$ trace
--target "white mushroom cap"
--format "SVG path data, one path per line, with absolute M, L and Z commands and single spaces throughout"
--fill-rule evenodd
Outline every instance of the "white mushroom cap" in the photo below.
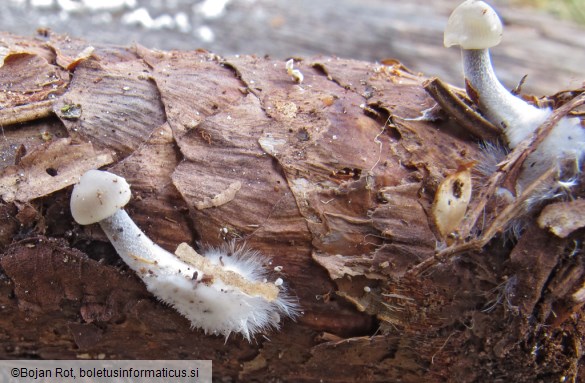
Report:
M 501 21 L 495 11 L 489 5 L 482 1 L 470 0 L 466 0 L 455 9 L 450 16 L 444 32 L 444 45 L 448 47 L 456 45 L 460 45 L 462 49 L 486 49 L 497 45 L 501 42 L 503 28 Z
M 125 179 L 109 172 L 96 170 L 90 170 L 80 177 L 79 183 L 74 186 L 70 203 L 70 207 L 72 215 L 76 222 L 82 225 L 86 225 L 98 222 L 109 217 L 128 203 L 131 195 L 130 187 Z

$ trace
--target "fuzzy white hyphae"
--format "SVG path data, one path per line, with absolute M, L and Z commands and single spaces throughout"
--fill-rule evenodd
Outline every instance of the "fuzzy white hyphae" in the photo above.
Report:
M 228 337 L 231 332 L 241 333 L 248 340 L 254 335 L 280 326 L 281 317 L 296 318 L 300 312 L 296 300 L 287 295 L 281 278 L 277 278 L 272 282 L 268 282 L 268 258 L 244 245 L 238 247 L 233 241 L 218 248 L 209 248 L 203 251 L 203 258 L 185 244 L 181 244 L 175 253 L 188 264 L 198 264 L 213 280 L 207 282 L 203 276 L 196 285 L 197 295 L 201 300 L 196 311 L 189 307 L 184 311 L 175 306 L 175 308 L 189 319 L 193 325 L 211 333 L 218 333 Z
M 223 335 L 227 338 L 232 333 L 239 333 L 249 341 L 257 334 L 272 329 L 279 328 L 282 317 L 296 318 L 299 314 L 298 302 L 287 295 L 280 277 L 269 283 L 267 265 L 270 260 L 257 252 L 231 242 L 219 248 L 209 248 L 201 255 L 186 244 L 179 245 L 175 255 L 161 248 L 144 235 L 122 209 L 115 214 L 99 223 L 121 257 L 142 279 L 150 292 L 160 300 L 168 304 L 189 320 L 193 327 L 203 329 L 205 333 Z

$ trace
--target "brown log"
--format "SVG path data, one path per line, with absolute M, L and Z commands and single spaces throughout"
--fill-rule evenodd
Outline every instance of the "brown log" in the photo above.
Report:
M 450 255 L 415 274 L 416 266 L 431 259 L 446 245 L 434 225 L 430 209 L 438 184 L 462 164 L 482 160 L 476 138 L 439 109 L 423 87 L 426 79 L 397 64 L 385 65 L 326 57 L 304 57 L 294 62 L 305 78 L 299 85 L 286 73 L 284 61 L 252 56 L 219 57 L 204 51 L 164 52 L 138 47 L 91 46 L 86 42 L 54 35 L 41 40 L 2 35 L 8 51 L 0 68 L 0 120 L 2 124 L 0 184 L 0 358 L 83 359 L 213 359 L 213 374 L 218 380 L 269 381 L 388 382 L 579 381 L 585 374 L 581 352 L 583 345 L 583 228 L 575 228 L 562 239 L 535 224 L 539 209 L 523 217 L 524 233 L 517 241 L 499 234 L 484 247 Z M 128 179 L 134 194 L 127 211 L 154 241 L 172 252 L 180 242 L 217 245 L 228 240 L 242 241 L 272 257 L 304 311 L 298 321 L 284 321 L 281 331 L 260 335 L 250 344 L 237 335 L 226 340 L 191 328 L 187 320 L 149 294 L 139 278 L 121 261 L 97 225 L 86 227 L 75 224 L 69 212 L 70 189 L 85 170 L 105 168 Z M 471 237 L 454 240 L 471 242 L 497 217 L 501 207 L 488 202 L 484 218 L 465 230 Z M 234 199 L 218 207 L 204 204 L 236 182 L 242 184 Z M 487 181 L 486 176 L 475 176 L 474 197 Z M 585 193 L 582 185 L 572 192 L 576 199 Z

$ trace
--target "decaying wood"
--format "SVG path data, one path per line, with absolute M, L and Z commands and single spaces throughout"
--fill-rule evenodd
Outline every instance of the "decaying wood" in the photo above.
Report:
M 541 228 L 548 228 L 551 232 L 560 237 L 563 238 L 567 236 L 577 229 L 585 226 L 585 200 L 578 199 L 570 202 L 560 202 L 548 205 L 544 208 L 538 218 L 538 223 Z
M 294 64 L 305 76 L 301 85 L 291 80 L 282 61 L 252 56 L 219 57 L 203 51 L 162 52 L 140 47 L 102 47 L 56 36 L 41 40 L 3 35 L 2 44 L 9 50 L 0 69 L 1 106 L 7 111 L 47 100 L 52 101 L 52 113 L 4 125 L 0 147 L 3 162 L 0 171 L 0 358 L 212 359 L 217 379 L 249 381 L 493 381 L 571 381 L 585 376 L 581 352 L 583 346 L 582 291 L 584 278 L 582 227 L 572 227 L 562 239 L 537 226 L 534 216 L 524 216 L 525 232 L 517 241 L 496 235 L 483 245 L 436 263 L 435 255 L 444 247 L 430 213 L 435 190 L 442 179 L 461 165 L 481 158 L 476 138 L 445 113 L 425 114 L 437 105 L 422 87 L 426 80 L 398 64 L 384 65 L 326 57 L 298 58 Z M 106 168 L 128 179 L 134 192 L 127 211 L 154 241 L 173 252 L 180 243 L 216 245 L 226 240 L 241 240 L 271 256 L 303 308 L 303 316 L 251 344 L 236 336 L 226 340 L 190 329 L 188 321 L 149 294 L 140 280 L 124 265 L 97 226 L 80 227 L 69 214 L 70 187 L 87 168 Z M 18 77 L 23 57 L 35 64 L 35 76 L 21 79 L 16 92 L 9 87 Z M 460 229 L 471 236 L 481 234 L 481 219 L 474 226 Z M 474 180 L 475 203 L 488 179 Z M 498 217 L 498 206 L 485 204 L 486 217 Z M 433 264 L 417 275 L 411 271 L 433 260 Z M 583 185 L 573 190 L 575 199 L 583 195 Z
M 480 250 L 499 232 L 508 225 L 510 221 L 522 215 L 530 198 L 540 190 L 544 190 L 554 183 L 558 173 L 558 169 L 554 165 L 544 173 L 530 185 L 511 203 L 504 207 L 500 213 L 490 222 L 478 238 L 468 240 L 472 230 L 476 228 L 477 222 L 481 215 L 485 215 L 486 204 L 495 197 L 496 189 L 512 174 L 516 177 L 524 161 L 548 135 L 560 120 L 575 108 L 585 103 L 585 92 L 558 109 L 531 135 L 521 142 L 509 154 L 490 178 L 477 199 L 477 203 L 470 209 L 458 232 L 460 236 L 457 241 L 445 249 L 438 252 L 435 258 L 430 258 L 419 264 L 410 271 L 417 275 L 445 257 L 471 250 Z

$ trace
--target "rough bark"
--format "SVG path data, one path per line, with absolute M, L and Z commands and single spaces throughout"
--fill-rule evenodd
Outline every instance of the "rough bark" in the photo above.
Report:
M 304 74 L 304 83 L 296 84 L 285 71 L 284 62 L 255 56 L 220 57 L 203 51 L 162 52 L 140 47 L 97 46 L 91 53 L 86 42 L 55 36 L 33 39 L 2 35 L 5 56 L 0 71 L 0 117 L 6 120 L 0 145 L 3 160 L 0 175 L 0 358 L 213 359 L 214 376 L 219 380 L 264 381 L 503 381 L 569 381 L 584 377 L 581 351 L 583 326 L 580 289 L 584 280 L 582 229 L 571 228 L 563 239 L 539 228 L 533 215 L 524 216 L 525 230 L 517 242 L 498 235 L 483 248 L 455 254 L 417 273 L 417 266 L 432 259 L 445 242 L 438 234 L 429 211 L 439 182 L 464 164 L 481 159 L 476 138 L 442 112 L 428 112 L 436 103 L 422 87 L 425 80 L 397 63 L 389 66 L 327 57 L 300 58 L 295 64 Z M 103 167 L 128 179 L 134 194 L 127 211 L 153 240 L 172 252 L 180 242 L 217 244 L 236 238 L 272 257 L 303 308 L 303 316 L 250 344 L 236 335 L 227 340 L 190 329 L 188 321 L 149 294 L 140 280 L 122 263 L 98 226 L 81 227 L 73 222 L 69 210 L 71 187 L 85 170 Z M 242 183 L 234 199 L 220 206 L 205 207 L 203 203 L 236 182 Z M 471 230 L 469 241 L 496 217 L 500 207 L 489 203 L 484 220 Z M 488 181 L 478 175 L 474 184 L 475 193 Z M 572 195 L 583 195 L 581 186 Z

